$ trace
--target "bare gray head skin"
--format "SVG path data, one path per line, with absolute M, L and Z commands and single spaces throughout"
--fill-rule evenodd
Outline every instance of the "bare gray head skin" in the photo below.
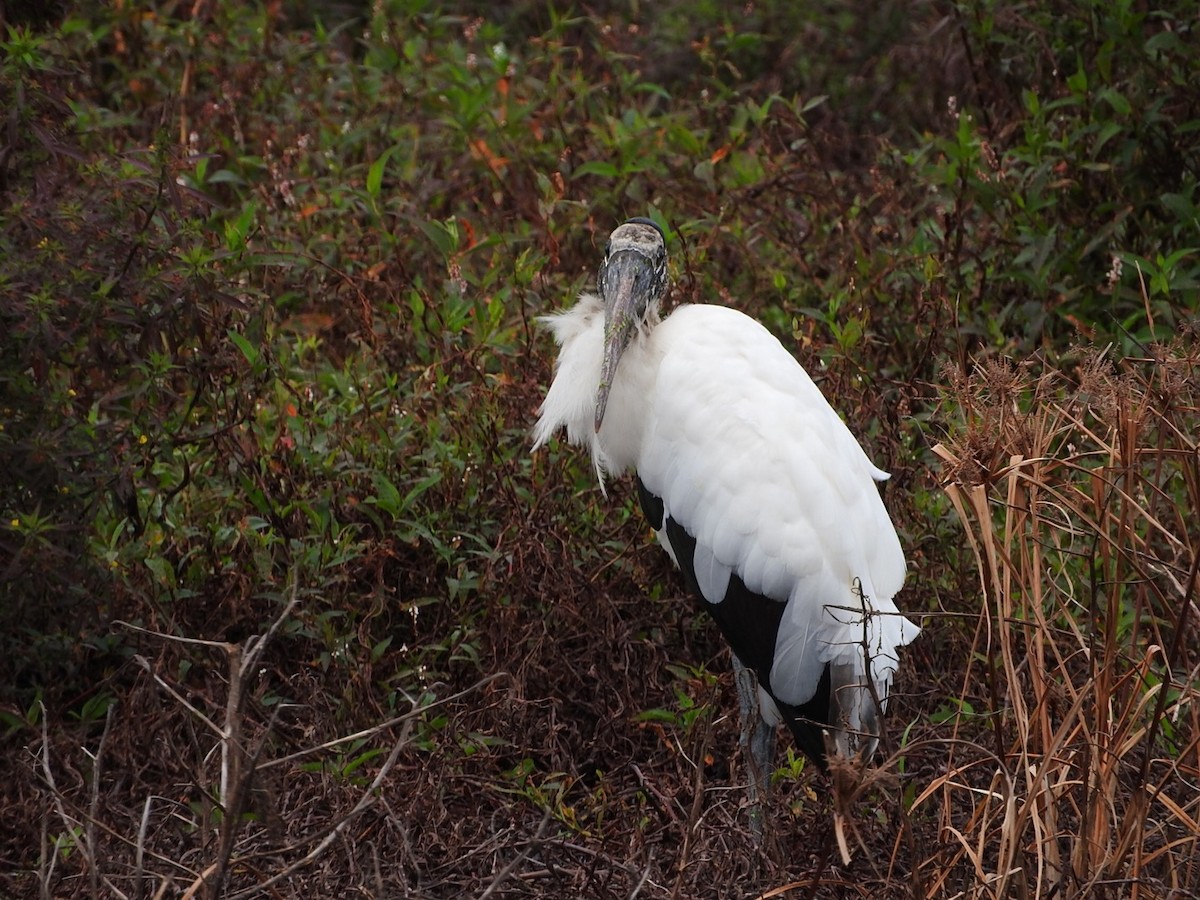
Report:
M 622 355 L 635 333 L 644 327 L 657 321 L 660 301 L 667 285 L 667 257 L 664 233 L 652 220 L 640 217 L 628 220 L 611 233 L 598 274 L 598 285 L 605 308 L 605 342 L 601 378 L 597 391 L 595 419 L 595 431 L 599 431 L 603 421 L 610 389 Z

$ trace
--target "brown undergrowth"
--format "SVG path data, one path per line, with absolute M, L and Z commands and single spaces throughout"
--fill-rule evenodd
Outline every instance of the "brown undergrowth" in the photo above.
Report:
M 1098 896 L 1193 896 L 1200 890 L 1200 719 L 1197 565 L 1200 558 L 1200 463 L 1196 426 L 1200 403 L 1200 358 L 1193 333 L 1143 359 L 1111 362 L 1100 349 L 1081 350 L 1071 372 L 995 363 L 953 378 L 952 398 L 962 408 L 968 428 L 936 449 L 945 462 L 943 478 L 977 560 L 983 606 L 970 662 L 960 681 L 964 703 L 948 746 L 946 773 L 923 788 L 912 812 L 936 815 L 942 835 L 956 848 L 928 869 L 933 887 L 964 866 L 976 877 L 970 897 Z M 982 718 L 988 738 L 982 742 L 967 720 Z

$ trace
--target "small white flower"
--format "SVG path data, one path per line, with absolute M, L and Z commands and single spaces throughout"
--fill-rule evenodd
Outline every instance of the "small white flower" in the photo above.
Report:
M 1111 264 L 1109 272 L 1107 274 L 1107 285 L 1110 290 L 1120 281 L 1123 270 L 1123 263 L 1119 256 L 1114 254 L 1111 259 Z

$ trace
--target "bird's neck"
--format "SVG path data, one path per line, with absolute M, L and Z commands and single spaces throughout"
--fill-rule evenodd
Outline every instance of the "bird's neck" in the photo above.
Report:
M 601 481 L 605 473 L 618 474 L 636 465 L 645 432 L 647 407 L 657 372 L 657 360 L 651 329 L 644 328 L 634 335 L 624 353 L 610 392 L 603 424 L 599 433 L 594 430 L 597 390 L 601 376 L 604 347 L 604 313 L 602 300 L 593 294 L 584 294 L 572 309 L 542 320 L 550 327 L 560 348 L 554 380 L 542 406 L 540 418 L 534 430 L 535 446 L 541 446 L 559 428 L 565 428 L 571 444 L 589 446 Z
M 649 419 L 649 409 L 660 362 L 651 328 L 643 328 L 633 335 L 623 354 L 611 387 L 602 425 L 593 448 L 593 456 L 597 463 L 597 467 L 616 474 L 636 467 L 640 456 Z M 597 369 L 596 380 L 598 384 L 599 373 Z

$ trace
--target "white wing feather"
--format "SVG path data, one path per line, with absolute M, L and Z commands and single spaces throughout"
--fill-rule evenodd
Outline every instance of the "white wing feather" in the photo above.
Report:
M 699 576 L 701 564 L 737 572 L 750 590 L 787 602 L 770 682 L 783 702 L 799 704 L 811 699 L 826 663 L 851 667 L 857 682 L 864 676 L 863 647 L 868 647 L 879 694 L 883 698 L 897 662 L 894 648 L 915 638 L 917 627 L 899 615 L 892 600 L 904 582 L 905 564 L 900 544 L 874 482 L 888 477 L 870 462 L 860 445 L 792 355 L 763 326 L 737 311 L 717 306 L 681 306 L 649 335 L 662 361 L 648 401 L 647 427 L 635 467 L 648 490 L 663 499 L 665 510 L 697 539 L 698 581 L 724 585 L 729 576 Z M 875 614 L 863 616 L 864 597 Z M 717 602 L 724 593 L 704 593 Z

